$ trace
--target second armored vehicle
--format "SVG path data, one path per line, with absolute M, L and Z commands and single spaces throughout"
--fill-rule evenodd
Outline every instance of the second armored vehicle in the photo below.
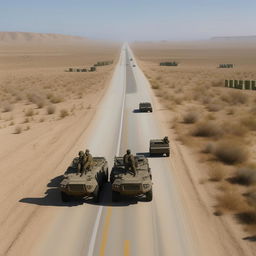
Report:
M 76 157 L 73 161 L 71 165 L 64 174 L 64 175 L 59 187 L 61 194 L 62 199 L 64 202 L 68 202 L 72 196 L 79 197 L 92 197 L 95 203 L 99 201 L 100 190 L 102 186 L 108 179 L 108 163 L 104 157 L 93 157 L 93 163 L 92 167 L 90 171 L 88 171 L 84 174 L 77 173 L 78 167 L 78 158 Z
M 168 158 L 170 154 L 170 151 L 169 140 L 167 136 L 166 136 L 162 139 L 154 139 L 150 140 L 150 144 L 149 149 L 150 156 L 159 155 L 166 155 Z
M 153 110 L 152 111 L 152 107 L 151 103 L 147 102 L 143 102 L 139 104 L 139 111 L 142 112 L 152 112 Z
M 112 201 L 118 201 L 121 195 L 134 196 L 145 195 L 147 201 L 151 201 L 153 197 L 152 188 L 152 177 L 150 168 L 148 163 L 148 159 L 144 156 L 135 156 L 136 175 L 135 176 L 127 170 L 125 166 L 123 161 L 123 157 L 115 157 L 114 161 L 114 165 L 112 169 L 110 177 L 110 181 L 112 185 Z

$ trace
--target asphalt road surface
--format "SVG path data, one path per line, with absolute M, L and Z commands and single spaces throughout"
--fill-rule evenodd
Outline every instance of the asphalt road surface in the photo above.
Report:
M 101 194 L 100 204 L 93 204 L 90 200 L 81 204 L 71 204 L 61 208 L 37 250 L 36 255 L 89 255 L 107 255 L 111 256 L 128 255 L 148 256 L 159 255 L 202 255 L 193 236 L 193 231 L 183 210 L 175 184 L 172 178 L 171 158 L 149 158 L 149 163 L 152 171 L 153 181 L 153 202 L 146 202 L 142 199 L 126 199 L 117 203 L 112 203 L 110 184 L 106 184 Z M 85 147 L 90 149 L 94 156 L 105 156 L 109 163 L 109 170 L 111 170 L 114 155 L 123 155 L 128 147 L 134 153 L 147 154 L 149 147 L 149 140 L 153 138 L 161 138 L 165 135 L 157 123 L 155 113 L 138 113 L 137 109 L 140 102 L 151 101 L 150 91 L 148 82 L 141 70 L 137 65 L 132 52 L 128 46 L 124 45 L 109 88 L 100 105 L 96 115 L 89 128 L 88 139 L 85 143 Z

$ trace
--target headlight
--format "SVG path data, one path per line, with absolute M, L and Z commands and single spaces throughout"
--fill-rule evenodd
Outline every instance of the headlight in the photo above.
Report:
M 143 188 L 146 189 L 150 187 L 150 184 L 143 184 Z

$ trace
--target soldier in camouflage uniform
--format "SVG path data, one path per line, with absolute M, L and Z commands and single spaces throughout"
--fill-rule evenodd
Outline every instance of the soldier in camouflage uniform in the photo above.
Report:
M 78 155 L 79 155 L 78 159 L 78 163 L 77 174 L 79 174 L 80 172 L 80 175 L 83 171 L 84 165 L 84 153 L 83 151 L 79 151 Z
M 126 170 L 127 171 L 131 171 L 135 177 L 136 174 L 135 159 L 133 155 L 132 155 L 130 150 L 128 149 L 126 154 L 123 156 L 123 160 Z
M 91 170 L 93 162 L 93 160 L 92 156 L 87 148 L 84 155 L 84 164 L 83 173 L 87 173 L 86 172 Z

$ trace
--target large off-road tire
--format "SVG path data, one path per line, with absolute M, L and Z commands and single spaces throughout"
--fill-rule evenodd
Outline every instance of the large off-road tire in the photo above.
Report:
M 100 193 L 99 188 L 96 188 L 94 192 L 93 193 L 93 202 L 95 203 L 99 203 L 100 199 Z
M 153 196 L 152 188 L 150 191 L 146 192 L 146 201 L 150 202 L 151 200 L 152 202 Z
M 61 192 L 61 198 L 63 202 L 69 202 L 70 200 L 70 196 L 65 193 L 62 191 Z
M 118 202 L 120 199 L 120 193 L 115 191 L 112 191 L 112 201 L 114 202 Z

